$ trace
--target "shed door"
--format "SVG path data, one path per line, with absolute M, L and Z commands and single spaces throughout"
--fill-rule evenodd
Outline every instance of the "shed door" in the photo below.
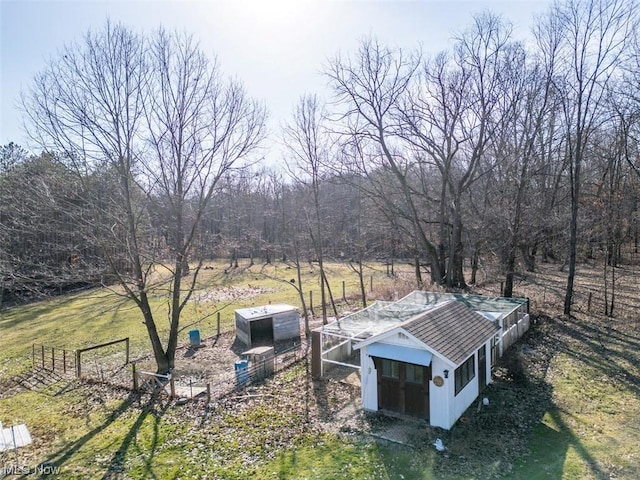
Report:
M 378 375 L 378 409 L 385 410 L 422 418 L 429 418 L 429 394 L 428 383 L 430 379 L 430 367 L 426 367 L 382 358 L 374 358 Z
M 252 347 L 259 346 L 273 345 L 274 341 L 273 330 L 273 317 L 250 321 L 250 327 L 251 333 L 250 338 Z
M 378 397 L 379 409 L 382 409 L 397 412 L 401 412 L 400 389 L 400 362 L 386 359 L 377 359 L 379 363 L 377 367 L 379 378 L 378 387 L 379 385 Z
M 428 382 L 430 378 L 430 367 L 426 367 L 412 364 L 404 364 L 404 414 L 421 418 L 428 418 L 429 414 L 429 395 Z

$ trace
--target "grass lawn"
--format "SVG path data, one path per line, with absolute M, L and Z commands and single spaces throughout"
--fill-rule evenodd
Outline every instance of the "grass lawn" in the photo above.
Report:
M 251 391 L 215 401 L 206 408 L 202 401 L 183 405 L 102 385 L 65 379 L 36 391 L 25 391 L 9 396 L 0 391 L 0 421 L 7 425 L 27 423 L 35 441 L 19 451 L 19 464 L 33 468 L 43 462 L 61 468 L 61 478 L 93 478 L 356 479 L 468 479 L 477 478 L 554 479 L 640 478 L 640 322 L 629 315 L 611 319 L 579 311 L 574 319 L 542 314 L 528 337 L 515 347 L 496 372 L 496 380 L 487 391 L 492 406 L 479 412 L 472 406 L 467 423 L 458 422 L 451 431 L 427 431 L 424 440 L 411 447 L 376 440 L 356 432 L 328 429 L 316 419 L 321 408 L 315 382 L 308 379 L 304 363 L 285 371 Z M 31 367 L 31 342 L 78 348 L 126 336 L 131 337 L 134 356 L 149 352 L 145 331 L 136 308 L 107 290 L 93 290 L 6 310 L 0 313 L 0 378 L 4 379 Z M 220 309 L 223 329 L 231 329 L 234 308 L 273 302 L 299 303 L 294 289 L 285 283 L 296 272 L 280 264 L 263 275 L 260 264 L 225 275 L 224 265 L 216 264 L 212 270 L 204 270 L 199 286 L 202 292 L 227 289 L 229 299 L 192 302 L 185 316 L 185 325 L 196 321 L 204 336 L 215 334 L 215 312 Z M 357 305 L 358 286 L 357 276 L 345 265 L 333 264 L 329 273 L 335 298 L 341 298 L 344 279 L 351 307 Z M 378 297 L 406 288 L 405 281 L 388 281 L 383 265 L 369 271 Z M 544 281 L 546 299 L 551 290 L 550 279 L 541 274 L 519 288 L 534 297 Z M 314 300 L 320 299 L 316 272 L 305 269 L 304 291 L 314 290 Z M 449 448 L 446 455 L 436 452 L 430 443 L 437 434 Z M 0 454 L 0 479 L 4 467 L 13 465 L 14 457 Z M 161 314 L 166 298 L 158 293 L 153 306 Z M 242 295 L 250 286 L 265 290 L 253 296 Z
M 139 309 L 131 301 L 119 294 L 120 288 L 108 289 L 97 289 L 50 299 L 28 305 L 11 308 L 0 312 L 0 331 L 3 349 L 0 353 L 0 377 L 17 374 L 31 367 L 31 351 L 33 343 L 73 350 L 130 336 L 133 357 L 149 354 L 151 348 Z M 240 264 L 240 268 L 227 270 L 228 264 L 218 262 L 207 265 L 201 272 L 194 298 L 182 313 L 182 342 L 188 343 L 188 328 L 199 328 L 202 336 L 213 336 L 217 330 L 217 312 L 220 312 L 222 331 L 234 329 L 234 309 L 270 303 L 300 304 L 298 293 L 288 282 L 296 277 L 295 269 L 285 264 L 247 266 Z M 346 297 L 354 308 L 360 306 L 358 277 L 347 265 L 335 263 L 327 265 L 327 274 L 334 297 L 344 310 L 346 304 L 342 301 L 342 283 L 344 280 Z M 382 264 L 372 264 L 366 271 L 367 294 L 371 297 L 392 291 L 396 283 L 402 289 L 404 281 L 392 281 L 386 277 Z M 303 288 L 308 307 L 312 296 L 315 310 L 319 315 L 318 303 L 320 298 L 319 271 L 306 266 L 302 271 Z M 159 289 L 150 295 L 152 306 L 160 333 L 166 337 L 168 330 L 166 307 L 168 293 Z M 212 290 L 221 290 L 225 294 L 209 299 L 205 294 Z M 375 292 L 369 292 L 372 284 Z

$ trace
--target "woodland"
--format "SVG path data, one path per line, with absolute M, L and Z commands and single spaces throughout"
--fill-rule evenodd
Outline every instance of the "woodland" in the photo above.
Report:
M 640 176 L 640 43 L 636 2 L 620 0 L 567 0 L 553 4 L 535 23 L 533 41 L 520 41 L 508 21 L 489 12 L 477 15 L 465 31 L 452 40 L 450 49 L 433 56 L 383 45 L 374 36 L 361 41 L 359 50 L 334 56 L 321 68 L 333 95 L 304 94 L 279 132 L 266 132 L 267 105 L 251 97 L 238 80 L 228 78 L 188 34 L 161 30 L 143 36 L 124 25 L 110 23 L 65 47 L 32 82 L 21 98 L 25 125 L 39 152 L 35 154 L 12 142 L 0 151 L 0 307 L 98 285 L 118 285 L 141 310 L 160 372 L 172 369 L 180 317 L 206 260 L 225 258 L 232 270 L 241 257 L 256 263 L 288 262 L 293 266 L 318 265 L 324 306 L 332 297 L 322 265 L 326 260 L 346 262 L 363 278 L 363 265 L 372 260 L 386 262 L 390 276 L 399 262 L 412 264 L 417 288 L 433 285 L 460 291 L 475 283 L 477 272 L 490 263 L 502 276 L 504 296 L 513 295 L 514 279 L 536 270 L 540 262 L 553 262 L 567 276 L 563 313 L 571 314 L 576 265 L 591 259 L 602 260 L 602 289 L 615 295 L 615 268 L 638 255 Z M 160 338 L 147 296 L 158 289 L 168 293 L 167 312 L 171 327 L 168 339 Z M 284 148 L 275 166 L 261 163 L 266 137 L 275 138 Z

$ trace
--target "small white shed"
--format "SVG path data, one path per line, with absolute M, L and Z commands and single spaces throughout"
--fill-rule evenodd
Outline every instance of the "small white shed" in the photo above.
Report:
M 274 345 L 278 341 L 300 338 L 300 319 L 297 307 L 285 304 L 271 304 L 262 306 L 245 308 L 235 310 L 236 338 L 249 348 Z
M 354 348 L 361 351 L 362 408 L 371 411 L 389 411 L 425 419 L 433 426 L 450 429 L 457 420 L 477 397 L 484 386 L 491 381 L 491 360 L 488 354 L 492 340 L 500 328 L 493 323 L 455 300 L 442 303 L 388 330 L 373 336 L 357 344 Z

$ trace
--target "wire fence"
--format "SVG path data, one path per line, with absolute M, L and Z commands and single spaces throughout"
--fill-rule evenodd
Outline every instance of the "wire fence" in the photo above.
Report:
M 276 374 L 285 370 L 305 358 L 306 350 L 299 344 L 277 353 L 270 352 L 258 359 L 242 359 L 236 362 L 235 370 L 230 370 L 215 382 L 196 382 L 190 377 L 184 377 L 158 374 L 139 370 L 132 363 L 132 384 L 134 390 L 155 394 L 166 394 L 173 398 L 184 399 L 191 399 L 204 398 L 207 403 L 229 394 L 259 383 Z

